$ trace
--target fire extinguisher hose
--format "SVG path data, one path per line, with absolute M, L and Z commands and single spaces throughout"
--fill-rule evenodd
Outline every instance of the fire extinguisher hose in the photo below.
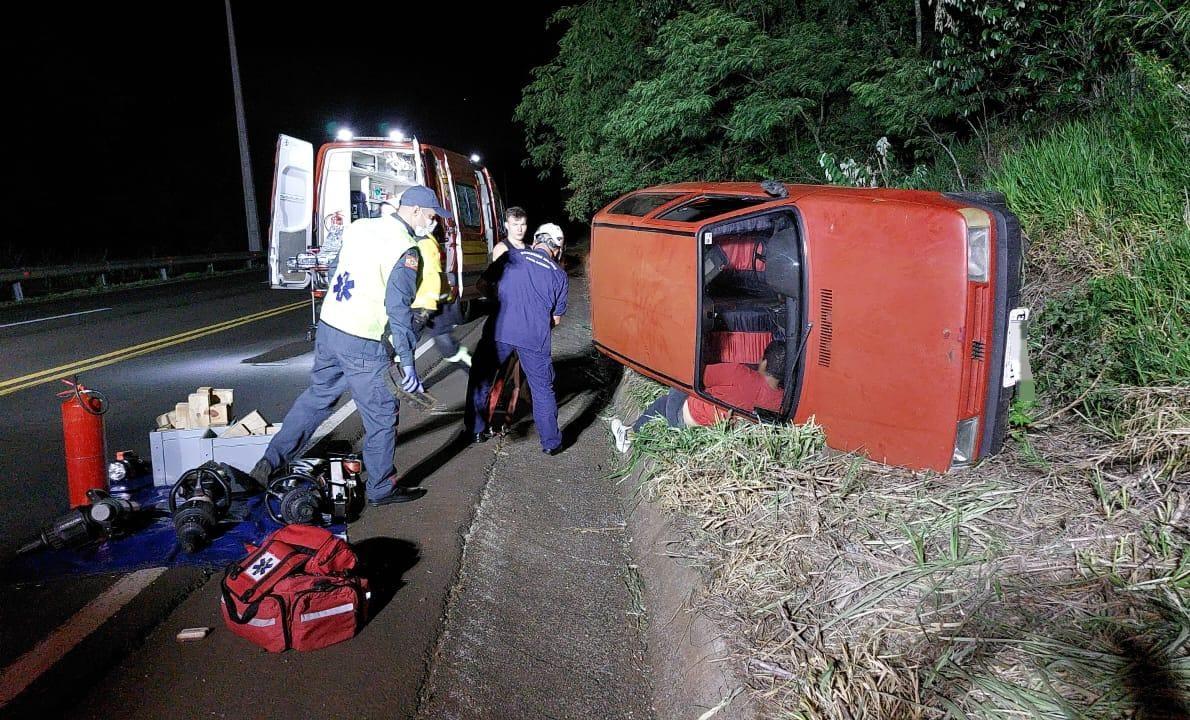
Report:
M 96 390 L 87 388 L 78 382 L 78 377 L 74 376 L 71 380 L 63 379 L 61 380 L 72 389 L 56 394 L 59 398 L 73 395 L 81 407 L 87 412 L 93 415 L 104 415 L 108 409 L 108 401 L 104 394 Z

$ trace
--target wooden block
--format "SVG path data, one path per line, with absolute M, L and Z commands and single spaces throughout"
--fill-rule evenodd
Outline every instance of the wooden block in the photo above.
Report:
M 211 627 L 203 627 L 185 628 L 177 633 L 176 638 L 178 642 L 192 642 L 204 639 L 211 631 Z
M 225 426 L 229 424 L 230 414 L 230 406 L 222 403 L 210 405 L 208 414 L 209 422 L 209 426 L 216 427 Z
M 251 434 L 241 421 L 235 423 L 228 427 L 228 429 L 221 434 L 220 437 L 226 439 L 249 436 Z
M 234 393 L 233 389 L 224 389 L 216 388 L 211 391 L 220 403 L 230 406 L 234 403 Z
M 173 410 L 164 414 L 157 416 L 156 421 L 155 419 L 157 430 L 167 429 L 172 426 L 172 422 L 170 414 Z
M 212 392 L 212 387 L 208 386 L 202 386 L 197 388 L 195 392 L 197 393 L 210 395 Z
M 175 427 L 181 429 L 187 429 L 193 427 L 197 427 L 195 419 L 195 424 L 191 424 L 190 419 L 190 408 L 188 403 L 177 403 L 175 407 L 176 417 Z
M 211 396 L 209 388 L 200 388 L 197 392 L 189 394 L 188 403 L 190 414 L 188 418 L 188 422 L 192 428 L 197 427 L 208 427 L 210 418 L 209 414 L 209 410 L 211 403 Z
M 243 424 L 250 434 L 255 435 L 261 435 L 266 434 L 267 422 L 259 412 L 254 410 L 239 421 Z
M 188 403 L 192 411 L 197 415 L 205 414 L 211 404 L 211 394 L 208 392 L 195 392 L 188 395 Z
M 168 419 L 169 423 L 168 428 L 179 429 L 179 419 L 178 413 L 174 410 L 170 410 L 166 415 Z

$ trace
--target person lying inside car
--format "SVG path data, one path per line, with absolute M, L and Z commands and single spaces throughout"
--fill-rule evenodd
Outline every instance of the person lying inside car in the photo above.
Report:
M 765 348 L 763 357 L 756 368 L 740 363 L 716 363 L 707 365 L 703 377 L 704 389 L 707 394 L 728 405 L 750 411 L 761 409 L 775 412 L 780 410 L 784 394 L 783 382 L 786 360 L 786 347 L 783 342 L 771 341 Z M 670 427 L 708 426 L 730 416 L 729 411 L 716 404 L 676 389 L 671 389 L 668 394 L 657 399 L 638 418 L 630 428 L 617 418 L 613 418 L 611 426 L 617 450 L 624 454 L 631 448 L 631 433 L 638 432 L 646 423 L 659 418 L 665 419 Z

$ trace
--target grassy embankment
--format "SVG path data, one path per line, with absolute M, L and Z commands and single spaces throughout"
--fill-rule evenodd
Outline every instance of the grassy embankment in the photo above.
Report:
M 998 163 L 983 174 L 985 187 L 1003 190 L 1029 236 L 1025 296 L 1035 313 L 1030 346 L 1040 395 L 1037 405 L 1015 407 L 1013 434 L 1004 452 L 972 469 L 941 475 L 888 468 L 854 457 L 824 453 L 820 428 L 748 426 L 677 430 L 653 422 L 636 437 L 627 467 L 645 467 L 640 491 L 665 507 L 688 533 L 706 577 L 705 592 L 694 602 L 731 631 L 735 662 L 764 718 L 901 718 L 966 717 L 1059 718 L 1180 717 L 1190 703 L 1190 472 L 1190 124 L 1187 90 L 1156 74 L 1148 85 L 1087 116 L 1005 145 Z M 643 408 L 660 387 L 632 375 L 626 401 Z

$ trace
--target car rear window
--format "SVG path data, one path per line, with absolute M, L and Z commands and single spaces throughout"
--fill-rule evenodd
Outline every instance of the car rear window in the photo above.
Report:
M 657 219 L 679 222 L 697 222 L 705 219 L 770 201 L 774 198 L 743 196 L 700 196 L 678 206 L 658 216 Z
M 608 211 L 613 214 L 636 216 L 641 217 L 661 206 L 680 196 L 683 193 L 642 193 L 627 197 Z

